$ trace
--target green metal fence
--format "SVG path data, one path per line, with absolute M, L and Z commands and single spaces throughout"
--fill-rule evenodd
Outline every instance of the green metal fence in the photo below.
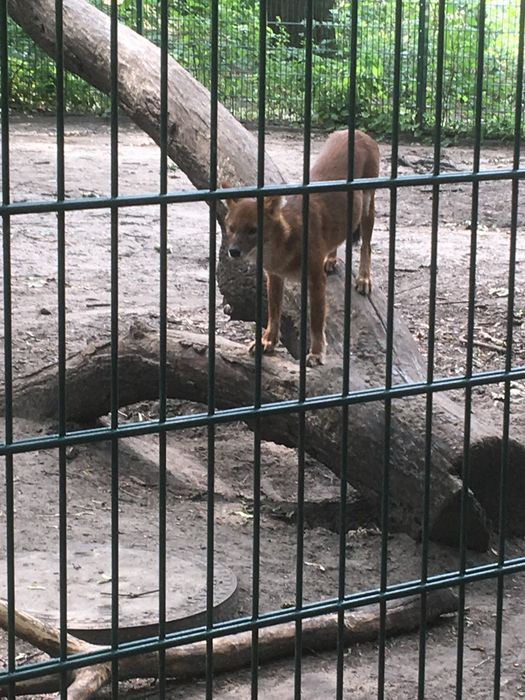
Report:
M 227 634 L 250 630 L 253 634 L 252 697 L 257 697 L 258 660 L 257 633 L 262 627 L 296 621 L 295 697 L 300 699 L 302 671 L 301 620 L 326 613 L 340 614 L 336 697 L 344 697 L 343 611 L 369 603 L 380 603 L 382 617 L 378 657 L 378 698 L 385 698 L 386 602 L 412 593 L 421 594 L 423 611 L 428 591 L 455 585 L 461 591 L 458 624 L 456 698 L 462 698 L 464 633 L 466 622 L 465 591 L 468 583 L 492 577 L 497 582 L 496 650 L 493 697 L 500 697 L 502 616 L 505 576 L 525 571 L 525 558 L 506 557 L 505 502 L 511 380 L 525 378 L 525 368 L 513 366 L 513 329 L 519 185 L 525 174 L 520 162 L 522 118 L 525 0 L 520 5 L 513 100 L 514 157 L 512 167 L 495 171 L 480 170 L 480 157 L 485 97 L 485 69 L 490 33 L 485 33 L 484 21 L 477 23 L 473 118 L 475 133 L 472 171 L 442 174 L 440 168 L 445 105 L 447 0 L 436 2 L 435 71 L 426 63 L 427 82 L 433 86 L 436 132 L 433 173 L 423 176 L 399 176 L 397 166 L 404 89 L 403 8 L 410 3 L 396 0 L 392 26 L 391 171 L 378 179 L 353 180 L 351 169 L 347 181 L 309 184 L 310 135 L 314 97 L 313 2 L 307 2 L 304 90 L 305 155 L 303 185 L 264 187 L 265 105 L 272 92 L 265 70 L 273 36 L 261 30 L 257 42 L 260 69 L 257 83 L 259 158 L 257 186 L 217 190 L 217 108 L 221 75 L 219 7 L 213 2 L 208 33 L 211 98 L 210 189 L 188 192 L 168 191 L 167 57 L 169 48 L 169 3 L 161 2 L 161 101 L 159 193 L 119 197 L 119 124 L 117 59 L 118 3 L 111 4 L 111 196 L 66 199 L 64 184 L 64 65 L 62 51 L 58 50 L 55 71 L 57 122 L 57 196 L 43 201 L 13 201 L 10 183 L 9 94 L 11 73 L 9 48 L 14 38 L 6 22 L 8 2 L 0 2 L 2 168 L 3 310 L 5 411 L 4 442 L 0 447 L 5 469 L 8 626 L 9 644 L 6 671 L 0 674 L 0 683 L 9 684 L 9 697 L 14 697 L 16 682 L 59 671 L 62 675 L 61 697 L 67 697 L 66 670 L 110 660 L 115 672 L 120 658 L 146 651 L 162 650 L 202 639 L 208 642 L 206 697 L 213 697 L 213 640 Z M 345 345 L 341 392 L 327 396 L 306 397 L 306 262 L 302 270 L 303 297 L 300 348 L 300 391 L 296 400 L 264 405 L 261 392 L 261 348 L 258 344 L 255 359 L 257 381 L 252 405 L 218 411 L 215 381 L 215 317 L 216 203 L 229 194 L 258 197 L 257 336 L 262 328 L 264 194 L 304 194 L 303 262 L 307 259 L 309 193 L 336 190 L 348 191 L 350 207 L 354 189 L 384 188 L 390 191 L 388 312 L 384 385 L 360 391 L 350 391 L 351 282 L 349 273 L 346 286 Z M 384 469 L 381 525 L 382 533 L 380 586 L 375 590 L 347 592 L 345 581 L 346 535 L 341 531 L 339 587 L 330 598 L 305 605 L 303 597 L 304 420 L 313 410 L 340 406 L 346 428 L 349 406 L 368 401 L 385 402 Z M 55 433 L 16 439 L 13 434 L 13 382 L 11 273 L 11 220 L 22 214 L 57 213 L 58 347 L 59 387 L 58 426 Z M 66 212 L 103 208 L 111 211 L 111 425 L 103 429 L 69 429 L 66 423 L 66 265 L 65 254 Z M 60 588 L 61 652 L 57 660 L 20 666 L 15 655 L 15 548 L 14 455 L 58 447 L 60 483 Z M 67 509 L 66 446 L 98 441 L 112 442 L 111 540 L 112 544 L 112 644 L 99 652 L 70 655 L 66 654 L 67 588 Z M 167 313 L 167 206 L 196 199 L 210 204 L 209 268 L 208 411 L 198 414 L 167 418 L 166 353 Z M 160 414 L 158 420 L 121 425 L 118 418 L 119 398 L 119 217 L 122 208 L 137 205 L 160 207 L 160 335 L 159 380 Z M 166 634 L 166 432 L 197 425 L 207 426 L 208 466 L 208 613 L 205 627 Z M 159 434 L 159 635 L 128 644 L 119 642 L 119 439 L 148 433 Z M 213 621 L 215 426 L 244 419 L 254 421 L 254 500 L 253 607 L 250 616 L 219 623 Z M 293 608 L 261 613 L 258 606 L 261 421 L 273 414 L 295 414 L 299 423 L 299 460 L 296 597 Z M 397 201 L 399 187 L 432 185 L 433 209 L 427 381 L 419 384 L 394 384 L 392 374 L 394 339 L 394 281 Z M 467 364 L 464 376 L 434 379 L 434 332 L 440 192 L 446 182 L 472 185 L 472 209 Z M 416 395 L 426 397 L 425 501 L 422 528 L 422 566 L 420 579 L 389 584 L 388 571 L 390 443 L 394 400 Z M 512 186 L 506 352 L 504 370 L 476 374 L 473 361 L 476 285 L 476 253 L 480 182 L 506 178 Z M 433 398 L 436 392 L 460 388 L 465 390 L 464 464 L 458 571 L 430 575 L 428 571 L 428 516 L 432 447 Z M 470 428 L 473 388 L 492 381 L 504 386 L 501 492 L 497 562 L 469 568 L 466 550 L 466 521 L 469 474 Z M 343 429 L 341 439 L 341 520 L 345 520 L 348 428 Z M 423 616 L 420 634 L 420 664 L 416 697 L 425 698 L 426 626 Z M 360 5 L 352 4 L 349 55 L 356 58 L 359 48 Z M 351 61 L 348 96 L 350 130 L 355 126 L 357 60 Z M 56 1 L 56 42 L 62 48 L 62 1 Z M 162 653 L 159 657 L 159 695 L 167 695 Z M 261 0 L 258 10 L 260 19 L 267 17 L 267 0 Z M 117 674 L 113 674 L 112 697 L 119 697 Z M 479 17 L 485 17 L 486 0 L 479 0 Z M 345 247 L 350 271 L 352 247 Z M 430 112 L 428 96 L 424 114 Z
M 438 0 L 405 0 L 401 25 L 401 59 L 400 126 L 403 131 L 431 131 L 435 123 L 438 26 Z M 267 115 L 269 123 L 298 125 L 304 123 L 305 3 L 299 0 L 272 0 L 267 7 Z M 395 0 L 361 0 L 356 72 L 357 88 L 356 109 L 360 126 L 379 132 L 389 131 L 392 117 L 391 97 L 394 78 Z M 326 127 L 346 123 L 348 107 L 351 11 L 351 0 L 315 2 L 312 61 L 312 125 Z M 219 98 L 238 119 L 249 122 L 257 121 L 259 14 L 256 0 L 222 0 L 219 6 Z M 513 126 L 513 106 L 518 54 L 518 26 L 519 0 L 488 0 L 484 17 L 485 54 L 483 80 L 483 134 L 490 136 L 512 136 Z M 478 2 L 451 0 L 447 5 L 444 39 L 442 128 L 445 132 L 472 134 L 475 120 L 476 60 L 478 27 L 480 22 Z M 203 0 L 175 1 L 168 8 L 167 50 L 203 84 L 210 86 L 211 48 L 208 39 L 211 29 L 209 3 Z M 54 66 L 22 32 L 11 26 L 10 61 L 11 99 L 16 108 L 54 110 Z M 160 4 L 151 0 L 132 0 L 119 3 L 119 17 L 155 42 L 160 43 Z M 103 111 L 109 107 L 106 98 L 74 76 L 66 76 L 65 109 L 75 112 Z M 98 7 L 109 10 L 108 0 L 93 0 Z

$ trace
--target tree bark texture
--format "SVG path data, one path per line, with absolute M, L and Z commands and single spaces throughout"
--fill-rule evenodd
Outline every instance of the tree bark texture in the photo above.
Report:
M 252 632 L 243 632 L 215 639 L 213 645 L 213 659 L 214 673 L 229 672 L 250 666 L 252 658 Z M 206 642 L 198 642 L 179 647 L 167 649 L 165 655 L 165 672 L 168 677 L 175 677 L 180 681 L 206 675 Z M 291 622 L 275 626 L 260 628 L 258 636 L 258 652 L 260 664 L 294 654 L 296 643 L 296 624 Z M 345 613 L 343 636 L 345 646 L 378 640 L 380 626 L 379 605 L 368 605 Z M 18 610 L 15 614 L 15 630 L 17 635 L 34 646 L 54 656 L 58 655 L 60 647 L 60 631 L 23 612 Z M 304 650 L 324 651 L 336 648 L 338 643 L 338 615 L 332 614 L 302 620 L 302 642 Z M 391 636 L 417 630 L 421 623 L 421 604 L 419 595 L 388 602 L 385 621 L 387 634 Z M 73 671 L 72 682 L 68 689 L 68 698 L 83 700 L 94 696 L 96 692 L 111 680 L 111 663 L 104 663 Z M 119 680 L 156 677 L 158 673 L 158 656 L 155 652 L 123 658 L 119 661 Z M 426 624 L 437 622 L 442 615 L 457 611 L 457 598 L 451 589 L 428 591 L 426 601 Z M 21 683 L 17 686 L 17 694 L 29 694 L 59 690 L 59 677 L 47 676 L 43 678 Z M 68 635 L 67 654 L 93 651 L 102 649 Z M 7 629 L 7 604 L 0 600 L 0 627 Z
M 349 412 L 348 480 L 365 494 L 381 494 L 385 464 L 388 463 L 392 516 L 412 533 L 419 532 L 422 515 L 425 456 L 425 400 L 423 396 L 392 400 L 390 431 L 385 423 L 385 406 L 381 400 L 353 405 Z M 463 438 L 463 409 L 441 394 L 434 395 L 430 505 L 431 536 L 449 544 L 456 544 L 459 524 Z M 175 62 L 169 59 L 168 152 L 198 189 L 209 187 L 209 92 Z M 119 98 L 122 109 L 158 143 L 160 118 L 160 50 L 128 28 L 119 27 Z M 110 28 L 108 17 L 84 0 L 64 0 L 65 66 L 105 92 L 110 91 Z M 351 313 L 351 389 L 357 391 L 385 386 L 387 308 L 385 296 L 376 287 L 369 298 L 353 294 Z M 327 289 L 328 316 L 327 321 L 328 361 L 325 367 L 308 371 L 308 394 L 340 394 L 342 382 L 345 269 L 341 263 L 338 273 L 330 277 Z M 220 176 L 244 186 L 256 183 L 257 145 L 252 136 L 220 105 L 218 135 Z M 128 337 L 121 348 L 125 356 L 121 374 L 121 397 L 156 398 L 156 350 L 146 332 L 140 340 Z M 219 339 L 218 400 L 223 408 L 252 402 L 253 366 L 243 349 Z M 183 367 L 188 380 L 173 370 L 169 394 L 202 400 L 207 379 L 206 346 L 202 340 L 172 336 L 173 367 Z M 471 431 L 474 458 L 471 462 L 472 482 L 478 486 L 477 493 L 493 506 L 489 513 L 493 518 L 498 487 L 500 440 L 473 415 Z M 255 305 L 253 268 L 229 260 L 222 245 L 217 278 L 232 317 L 253 320 Z M 341 468 L 341 411 L 331 409 L 308 413 L 308 451 L 338 474 Z M 8 0 L 9 13 L 46 52 L 54 54 L 55 11 L 54 0 Z M 405 323 L 396 314 L 393 332 L 393 385 L 426 381 L 426 365 Z M 297 366 L 281 356 L 264 360 L 265 401 L 297 397 Z M 283 344 L 296 358 L 300 323 L 300 294 L 296 286 L 287 285 L 283 307 Z M 478 499 L 468 493 L 468 546 L 483 549 L 488 545 L 489 527 Z M 108 356 L 92 350 L 69 363 L 69 381 L 78 381 L 83 372 L 109 377 Z M 286 444 L 297 443 L 297 418 L 288 416 L 264 421 L 266 435 Z M 83 384 L 84 405 L 78 414 L 70 406 L 71 416 L 90 418 L 108 408 L 102 407 L 109 393 L 93 392 L 94 383 Z M 509 452 L 510 483 L 524 491 L 524 448 L 513 443 Z M 524 534 L 524 517 L 517 508 L 509 513 L 509 529 Z M 283 180 L 276 166 L 266 157 L 266 182 Z M 30 391 L 36 392 L 43 375 L 35 376 Z M 135 351 L 143 356 L 125 354 L 130 343 L 136 343 Z M 139 368 L 149 383 L 137 378 Z M 217 210 L 222 225 L 223 208 Z

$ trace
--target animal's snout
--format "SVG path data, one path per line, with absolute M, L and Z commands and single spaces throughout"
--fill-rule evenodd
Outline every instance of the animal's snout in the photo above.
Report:
M 237 246 L 230 246 L 228 250 L 229 256 L 233 258 L 237 258 L 241 256 L 241 251 L 239 247 Z

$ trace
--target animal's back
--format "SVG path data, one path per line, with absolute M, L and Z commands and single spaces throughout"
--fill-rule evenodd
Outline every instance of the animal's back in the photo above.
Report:
M 348 130 L 335 131 L 329 136 L 311 170 L 311 180 L 315 181 L 347 179 L 348 175 Z M 356 129 L 354 143 L 354 178 L 361 178 L 378 177 L 379 150 L 376 142 L 366 133 Z
M 311 170 L 311 181 L 347 180 L 348 174 L 348 130 L 333 132 L 327 140 Z M 347 193 L 343 191 L 312 195 L 311 199 L 314 207 L 318 208 L 322 218 L 322 227 L 326 235 L 338 240 L 337 245 L 345 239 L 347 226 L 346 221 L 347 201 Z M 377 177 L 379 173 L 379 150 L 376 142 L 370 136 L 356 129 L 354 145 L 354 178 L 370 178 Z M 354 198 L 352 231 L 356 231 L 361 217 L 363 200 L 362 191 L 357 191 Z

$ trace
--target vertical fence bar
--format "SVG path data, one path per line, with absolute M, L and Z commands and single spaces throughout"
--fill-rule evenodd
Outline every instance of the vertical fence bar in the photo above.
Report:
M 468 307 L 466 366 L 465 376 L 471 377 L 473 370 L 476 285 L 477 237 L 478 227 L 479 195 L 479 182 L 472 182 L 472 203 Z M 462 487 L 459 540 L 460 544 L 459 565 L 460 574 L 464 574 L 466 569 L 466 539 L 468 524 L 467 508 L 469 487 L 471 419 L 472 405 L 472 388 L 468 385 L 465 390 L 465 400 Z M 479 6 L 477 60 L 474 149 L 473 160 L 473 173 L 479 172 L 481 148 L 483 79 L 486 0 L 480 0 Z M 466 588 L 463 581 L 459 587 L 458 629 L 457 642 L 456 696 L 458 700 L 463 697 L 464 630 L 465 622 L 465 598 Z
M 8 214 L 2 214 L 3 265 L 4 343 L 4 409 L 5 445 L 13 443 L 13 425 L 12 404 L 13 394 L 12 321 L 11 276 L 11 235 L 10 218 Z M 15 624 L 14 507 L 14 487 L 13 456 L 8 454 L 5 458 L 6 518 L 6 537 L 7 617 L 7 672 L 14 672 L 16 665 Z M 7 12 L 7 0 L 0 0 L 0 24 L 1 116 L 2 182 L 2 204 L 10 204 L 10 157 L 9 134 L 9 74 Z M 15 685 L 10 681 L 7 692 L 10 700 L 15 697 Z
M 165 423 L 167 414 L 167 266 L 168 244 L 168 213 L 167 204 L 160 203 L 159 276 L 159 424 Z M 159 603 L 159 639 L 163 640 L 166 635 L 166 546 L 167 524 L 167 475 L 166 458 L 167 436 L 166 431 L 159 431 L 159 438 L 159 569 L 158 573 Z M 160 141 L 159 186 L 160 194 L 165 194 L 168 189 L 168 0 L 162 0 L 160 10 L 161 49 L 160 54 Z M 166 697 L 165 649 L 159 649 L 159 696 L 161 700 Z M 137 5 L 137 24 L 139 15 L 138 10 L 142 3 L 138 0 Z
M 308 342 L 307 331 L 307 318 L 309 267 L 309 195 L 305 193 L 302 200 L 302 235 L 301 258 L 301 310 L 299 401 L 304 401 L 306 394 L 306 374 Z M 297 522 L 296 587 L 296 610 L 300 610 L 303 605 L 304 535 L 305 445 L 306 415 L 304 411 L 299 413 L 298 448 Z M 311 130 L 312 88 L 313 15 L 313 0 L 307 0 L 306 5 L 305 44 L 305 81 L 303 143 L 303 185 L 310 183 Z M 294 700 L 300 700 L 302 681 L 302 622 L 297 618 L 296 623 L 294 689 Z
M 514 303 L 516 287 L 516 264 L 519 194 L 519 179 L 513 178 L 512 184 L 510 239 L 508 282 L 507 322 L 506 335 L 505 372 L 512 370 L 513 351 Z M 506 515 L 508 488 L 507 480 L 508 464 L 508 450 L 510 427 L 510 388 L 510 381 L 505 381 L 504 388 L 503 421 L 501 452 L 500 491 L 498 526 L 499 531 L 498 552 L 498 563 L 501 568 L 504 564 L 506 549 Z M 523 90 L 525 16 L 525 0 L 521 0 L 519 22 L 519 38 L 516 79 L 516 91 L 514 125 L 514 140 L 513 167 L 516 171 L 520 167 L 521 151 L 522 110 Z M 504 596 L 504 576 L 502 572 L 498 577 L 497 586 L 495 644 L 494 681 L 493 695 L 495 700 L 499 700 L 501 691 L 501 668 Z
M 119 271 L 118 266 L 119 244 L 118 208 L 114 203 L 111 207 L 111 394 L 110 402 L 111 410 L 111 428 L 115 431 L 118 427 L 119 389 L 118 336 L 119 328 L 118 317 L 119 305 Z M 119 446 L 118 437 L 114 435 L 111 441 L 111 603 L 111 648 L 116 651 L 119 641 Z M 119 91 L 118 82 L 118 0 L 111 0 L 110 31 L 110 57 L 111 136 L 111 197 L 116 198 L 119 193 L 119 180 L 118 135 L 119 123 L 118 108 Z M 118 698 L 118 660 L 112 659 L 112 698 Z
M 347 395 L 350 389 L 350 351 L 351 329 L 351 307 L 353 283 L 352 273 L 353 245 L 353 207 L 354 195 L 353 190 L 348 190 L 346 203 L 347 211 L 347 222 L 345 256 L 345 289 L 343 343 L 344 348 L 342 390 L 343 395 Z M 342 603 L 346 590 L 346 525 L 347 503 L 348 451 L 349 415 L 348 406 L 344 405 L 342 410 L 340 496 L 339 570 L 338 591 L 338 599 Z M 348 164 L 347 179 L 350 183 L 354 178 L 354 161 L 356 120 L 355 115 L 357 91 L 356 86 L 358 21 L 358 0 L 354 0 L 351 7 L 351 13 L 349 89 L 348 140 Z M 344 700 L 344 638 L 345 626 L 344 611 L 341 607 L 338 614 L 337 668 L 336 691 L 336 700 Z
M 435 336 L 437 283 L 437 264 L 439 221 L 439 208 L 440 188 L 438 184 L 434 184 L 432 190 L 431 241 L 430 276 L 428 323 L 427 370 L 427 383 L 431 384 L 434 380 Z M 430 488 L 432 457 L 433 399 L 433 394 L 429 391 L 426 396 L 426 420 L 423 503 L 421 565 L 421 582 L 426 583 L 428 579 Z M 434 135 L 433 175 L 437 176 L 440 172 L 443 106 L 443 81 L 445 26 L 445 0 L 439 0 L 438 13 L 435 120 Z M 418 679 L 418 700 L 424 700 L 426 671 L 427 595 L 424 591 L 421 596 Z
M 427 70 L 428 31 L 427 0 L 419 0 L 418 40 L 417 47 L 417 55 L 416 84 L 417 88 L 416 103 L 416 124 L 422 130 L 424 129 L 426 108 Z
M 215 367 L 216 347 L 215 343 L 216 323 L 216 213 L 216 201 L 211 201 L 209 208 L 209 253 L 208 310 L 208 414 L 212 416 L 215 411 Z M 215 503 L 214 499 L 215 477 L 215 426 L 210 423 L 207 429 L 208 469 L 207 518 L 207 582 L 206 586 L 207 596 L 206 625 L 209 630 L 213 627 L 214 583 L 214 565 Z M 217 141 L 218 119 L 218 41 L 219 19 L 219 0 L 212 0 L 211 11 L 211 87 L 210 110 L 210 189 L 217 189 Z M 210 700 L 213 696 L 213 640 L 209 637 L 206 642 L 206 699 Z
M 385 387 L 390 390 L 392 384 L 394 315 L 395 270 L 396 250 L 397 187 L 392 187 L 390 191 L 389 246 L 387 309 Z M 387 584 L 388 568 L 389 494 L 389 485 L 392 402 L 388 397 L 385 402 L 384 465 L 381 505 L 381 528 L 382 532 L 381 543 L 380 590 L 385 591 Z M 402 35 L 403 0 L 396 0 L 395 15 L 395 47 L 392 110 L 391 179 L 395 180 L 398 175 L 398 161 L 399 139 L 401 61 Z M 383 600 L 380 604 L 380 620 L 378 666 L 378 699 L 383 700 L 385 696 L 386 619 L 386 604 Z
M 254 424 L 253 504 L 252 584 L 252 620 L 256 621 L 260 612 L 260 525 L 261 467 L 261 419 L 257 415 Z M 257 229 L 256 274 L 255 345 L 255 372 L 254 405 L 258 409 L 261 405 L 262 346 L 261 341 L 263 310 L 264 270 L 263 248 L 264 238 L 264 197 L 257 195 Z M 258 114 L 257 123 L 258 127 L 257 164 L 257 187 L 262 188 L 265 183 L 265 139 L 266 117 L 266 64 L 267 42 L 266 38 L 267 24 L 267 0 L 260 0 L 259 7 L 258 62 L 259 73 L 258 86 Z M 251 699 L 255 700 L 258 696 L 259 636 L 257 627 L 252 629 L 251 681 Z
M 65 244 L 65 215 L 63 211 L 57 211 L 57 278 L 58 358 L 58 431 L 60 436 L 66 435 L 66 315 Z M 60 659 L 65 660 L 67 653 L 67 485 L 66 450 L 65 446 L 59 446 L 59 455 L 59 608 L 60 630 Z M 63 201 L 65 197 L 64 138 L 64 67 L 63 34 L 63 0 L 55 0 L 56 54 L 55 58 L 56 72 L 56 157 L 57 201 Z M 67 698 L 67 676 L 65 672 L 60 673 L 60 698 Z
M 136 0 L 136 32 L 142 35 L 143 33 L 143 0 Z M 161 6 L 161 12 L 163 11 Z M 160 0 L 163 2 L 165 0 Z

